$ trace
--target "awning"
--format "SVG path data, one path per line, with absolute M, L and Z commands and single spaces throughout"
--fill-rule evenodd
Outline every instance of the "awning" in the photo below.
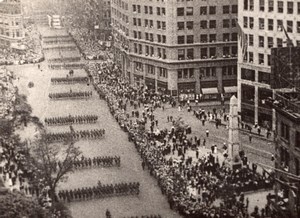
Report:
M 237 93 L 237 86 L 231 86 L 227 87 L 224 87 L 225 94 L 226 93 Z
M 218 94 L 219 93 L 217 88 L 202 88 L 202 93 L 205 94 Z

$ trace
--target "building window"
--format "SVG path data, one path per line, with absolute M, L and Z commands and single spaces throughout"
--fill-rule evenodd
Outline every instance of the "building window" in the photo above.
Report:
M 157 21 L 157 29 L 161 29 L 161 21 Z
M 283 30 L 282 25 L 283 27 L 283 21 L 281 20 L 277 20 L 277 31 L 282 31 Z
M 249 9 L 248 0 L 244 0 L 244 10 L 248 10 Z
M 231 12 L 231 13 L 235 14 L 238 13 L 238 7 L 239 6 L 235 5 L 230 6 L 232 7 Z
M 255 18 L 251 17 L 249 19 L 249 28 L 252 29 L 254 28 L 254 19 Z
M 176 43 L 180 44 L 184 44 L 185 42 L 185 36 L 178 36 L 178 41 L 177 39 L 178 42 Z
M 278 1 L 277 3 L 278 9 L 278 13 L 283 13 L 284 8 L 283 7 L 283 1 Z
M 151 6 L 149 6 L 149 14 L 153 14 L 153 7 Z
M 281 137 L 286 140 L 289 141 L 290 135 L 290 127 L 286 124 L 282 122 L 281 123 Z
M 268 37 L 268 48 L 272 48 L 274 46 L 273 37 Z
M 263 71 L 258 71 L 258 82 L 266 84 L 270 84 L 270 73 L 262 72 Z
M 230 55 L 230 48 L 228 46 L 224 46 L 226 47 L 223 47 L 223 58 L 225 56 L 226 57 Z
M 277 47 L 282 47 L 283 45 L 283 40 L 281 38 L 277 38 Z
M 293 21 L 287 21 L 287 32 L 292 33 L 293 31 Z
M 185 60 L 185 50 L 183 49 L 178 49 L 178 60 Z
M 216 34 L 210 34 L 209 37 L 209 42 L 216 42 Z
M 249 52 L 249 62 L 252 63 L 253 63 L 254 56 L 253 52 Z
M 193 28 L 193 21 L 188 21 L 186 24 L 186 26 L 188 30 L 192 30 Z
M 210 20 L 209 23 L 209 28 L 211 29 L 215 29 L 216 27 L 216 20 Z
M 300 2 L 298 2 L 297 5 L 297 13 L 300 14 Z
M 238 37 L 238 34 L 236 33 L 232 33 L 231 36 L 231 41 L 237 41 Z
M 201 51 L 201 59 L 207 59 L 208 56 L 207 52 L 207 48 L 201 48 L 200 53 Z
M 162 42 L 165 43 L 166 43 L 166 35 L 162 35 Z
M 216 48 L 215 47 L 211 47 L 210 46 L 209 51 L 210 58 L 215 58 L 216 56 Z
M 228 33 L 224 33 L 223 36 L 223 41 L 228 42 L 226 41 L 230 41 L 230 34 Z
M 224 5 L 223 8 L 223 14 L 229 14 L 230 12 L 230 6 L 228 5 Z
M 177 70 L 178 75 L 178 79 L 182 79 L 183 77 L 183 71 L 184 70 L 181 69 Z
M 159 15 L 160 17 L 161 13 L 160 7 L 157 7 L 157 15 Z
M 232 28 L 236 27 L 237 24 L 235 19 L 232 19 L 231 22 Z
M 187 50 L 187 59 L 189 60 L 193 60 L 194 58 L 194 49 L 192 48 L 188 49 Z
M 245 80 L 255 81 L 255 71 L 253 70 L 248 69 L 244 68 L 241 68 L 241 78 Z
M 250 2 L 249 3 L 249 7 L 250 11 L 253 11 L 254 9 L 254 0 L 249 0 Z
M 162 21 L 162 29 L 165 30 L 166 30 L 166 22 L 164 21 Z
M 148 6 L 144 6 L 144 13 L 147 14 L 148 14 Z
M 264 30 L 264 22 L 265 22 L 263 18 L 259 18 L 259 28 L 260 30 Z
M 216 6 L 209 6 L 209 14 L 212 14 L 210 15 L 215 14 L 216 14 Z
M 162 40 L 161 35 L 158 34 L 157 36 L 157 40 L 160 44 Z
M 287 2 L 287 13 L 289 14 L 293 14 L 293 9 L 294 5 L 293 2 L 289 2 L 291 1 Z
M 249 46 L 253 46 L 254 44 L 254 36 L 251 34 L 250 33 L 248 39 L 249 37 Z
M 269 12 L 273 12 L 274 10 L 274 0 L 268 0 L 268 10 Z
M 192 35 L 187 35 L 187 44 L 191 44 L 194 43 L 194 36 Z
M 268 19 L 268 30 L 273 31 L 274 27 L 273 29 L 274 24 L 273 19 Z
M 300 33 L 300 22 L 298 20 L 297 23 L 297 33 Z
M 230 26 L 230 20 L 228 19 L 224 19 L 223 22 L 223 28 L 229 28 Z
M 207 29 L 207 21 L 206 20 L 202 20 L 201 22 L 200 20 L 200 25 L 201 29 Z
M 207 7 L 206 6 L 202 6 L 201 8 L 200 6 L 200 15 L 206 15 L 207 13 Z
M 248 17 L 243 17 L 243 26 L 244 28 L 248 28 Z
M 177 16 L 184 16 L 184 8 L 177 8 Z
M 264 63 L 264 54 L 259 53 L 258 55 L 259 63 L 259 64 L 263 65 Z
M 187 7 L 186 10 L 186 15 L 188 16 L 192 16 L 193 14 L 193 7 Z
M 208 40 L 207 34 L 201 34 L 200 37 L 200 42 L 202 43 L 206 43 Z
M 259 47 L 264 47 L 264 36 L 259 36 Z
M 260 0 L 259 3 L 259 9 L 260 11 L 264 11 L 265 9 L 265 0 Z

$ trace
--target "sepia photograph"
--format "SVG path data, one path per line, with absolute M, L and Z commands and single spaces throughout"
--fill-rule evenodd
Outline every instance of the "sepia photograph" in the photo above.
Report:
M 300 218 L 300 0 L 0 0 L 0 218 Z

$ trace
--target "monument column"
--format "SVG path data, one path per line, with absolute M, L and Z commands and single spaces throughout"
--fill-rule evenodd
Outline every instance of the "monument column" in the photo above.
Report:
M 241 164 L 238 162 L 236 162 L 237 158 L 239 158 L 239 147 L 240 143 L 239 138 L 238 119 L 238 99 L 233 95 L 230 99 L 230 104 L 229 123 L 229 130 L 228 143 L 229 141 L 228 148 L 228 156 L 231 168 L 236 164 Z

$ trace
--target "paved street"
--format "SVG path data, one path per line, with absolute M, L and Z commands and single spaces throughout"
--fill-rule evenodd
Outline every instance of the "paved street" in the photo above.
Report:
M 42 71 L 38 69 L 37 65 L 17 66 L 10 67 L 16 74 L 16 84 L 19 88 L 20 93 L 27 95 L 29 104 L 33 107 L 33 115 L 39 117 L 42 122 L 45 117 L 74 115 L 91 114 L 99 116 L 97 124 L 77 125 L 73 126 L 75 130 L 85 129 L 104 128 L 106 132 L 105 138 L 100 140 L 88 140 L 76 142 L 75 145 L 79 146 L 84 156 L 89 157 L 111 155 L 117 155 L 121 156 L 121 168 L 101 168 L 77 171 L 69 175 L 68 182 L 60 184 L 60 189 L 70 189 L 88 186 L 95 186 L 99 180 L 103 184 L 126 182 L 140 182 L 140 196 L 123 196 L 83 202 L 76 202 L 69 205 L 73 215 L 75 218 L 90 217 L 88 218 L 104 217 L 106 209 L 109 209 L 115 217 L 135 215 L 160 214 L 164 217 L 180 217 L 170 209 L 165 196 L 162 195 L 156 181 L 151 177 L 147 171 L 142 171 L 141 162 L 133 144 L 128 142 L 127 135 L 123 132 L 110 114 L 105 102 L 99 99 L 91 86 L 85 85 L 50 85 L 50 77 L 65 77 L 68 71 L 64 70 L 56 70 L 52 71 L 47 68 L 47 63 L 43 63 L 41 67 Z M 93 98 L 86 100 L 70 100 L 50 101 L 47 95 L 51 92 L 55 92 L 70 91 L 93 91 Z M 69 126 L 47 127 L 47 132 L 58 132 L 69 131 Z M 86 75 L 83 70 L 75 70 L 74 76 L 82 76 Z M 34 87 L 29 89 L 27 85 L 31 80 L 34 84 Z

